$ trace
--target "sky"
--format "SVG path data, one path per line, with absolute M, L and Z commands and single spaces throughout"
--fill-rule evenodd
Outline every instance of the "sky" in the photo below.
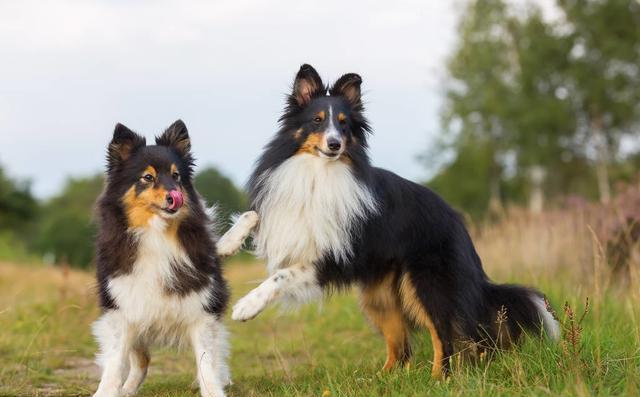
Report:
M 198 166 L 215 165 L 239 185 L 245 182 L 260 151 L 277 129 L 277 121 L 297 70 L 302 63 L 311 63 L 328 83 L 345 73 L 356 72 L 363 77 L 363 96 L 374 133 L 370 141 L 372 162 L 415 181 L 427 179 L 430 170 L 416 158 L 427 150 L 440 133 L 439 119 L 446 80 L 446 61 L 456 44 L 455 28 L 463 1 L 419 0 L 380 1 L 234 0 L 198 1 L 164 0 L 156 1 L 134 0 L 0 0 L 0 162 L 12 177 L 31 180 L 34 193 L 43 199 L 59 192 L 68 176 L 87 176 L 104 170 L 105 151 L 117 121 L 152 139 L 179 117 L 188 126 Z

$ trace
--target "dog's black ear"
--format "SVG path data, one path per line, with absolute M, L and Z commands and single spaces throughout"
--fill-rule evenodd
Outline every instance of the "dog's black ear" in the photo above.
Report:
M 325 87 L 317 71 L 311 66 L 307 64 L 303 64 L 300 68 L 294 80 L 292 96 L 300 107 L 304 107 L 310 102 L 312 98 L 324 92 L 325 92 Z
M 362 78 L 358 74 L 352 73 L 348 73 L 339 78 L 334 84 L 331 89 L 330 92 L 331 95 L 340 95 L 345 97 L 352 105 L 356 106 L 361 104 L 361 88 Z
M 182 157 L 186 157 L 190 155 L 191 145 L 187 128 L 182 120 L 177 120 L 169 127 L 165 131 L 162 135 L 156 138 L 156 144 L 160 146 L 166 146 L 175 149 Z
M 140 148 L 145 146 L 146 142 L 145 138 L 137 134 L 122 124 L 118 123 L 115 127 L 112 140 L 109 145 L 107 162 L 109 171 L 111 171 L 123 162 L 130 158 L 133 153 Z

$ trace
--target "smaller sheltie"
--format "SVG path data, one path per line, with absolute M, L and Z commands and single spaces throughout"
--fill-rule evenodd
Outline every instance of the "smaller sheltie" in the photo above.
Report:
M 96 245 L 97 277 L 102 315 L 92 326 L 100 348 L 97 358 L 104 371 L 95 397 L 133 396 L 145 378 L 150 359 L 149 348 L 154 343 L 180 345 L 187 340 L 191 342 L 196 357 L 198 382 L 203 397 L 224 397 L 224 387 L 231 382 L 227 361 L 228 354 L 227 333 L 221 320 L 229 297 L 228 287 L 222 276 L 220 257 L 231 255 L 238 251 L 257 220 L 255 212 L 244 213 L 230 230 L 216 243 L 213 233 L 213 214 L 206 213 L 203 202 L 192 184 L 193 159 L 190 150 L 190 140 L 186 126 L 179 119 L 156 139 L 156 145 L 147 146 L 145 139 L 118 123 L 108 150 L 106 188 L 96 204 L 99 229 Z
M 325 85 L 316 71 L 310 65 L 303 65 L 297 74 L 281 121 L 281 127 L 259 158 L 249 183 L 252 205 L 261 218 L 255 241 L 257 254 L 266 259 L 271 276 L 234 305 L 232 318 L 245 321 L 256 316 L 271 302 L 284 299 L 303 301 L 354 284 L 360 288 L 362 309 L 371 322 L 383 334 L 388 352 L 384 370 L 407 363 L 411 356 L 410 335 L 412 329 L 429 330 L 434 350 L 432 376 L 439 377 L 447 372 L 455 349 L 469 342 L 480 349 L 507 345 L 516 340 L 524 330 L 557 338 L 559 334 L 558 324 L 546 308 L 543 295 L 538 291 L 520 286 L 495 284 L 487 277 L 461 217 L 434 192 L 388 171 L 371 166 L 367 152 L 367 141 L 370 130 L 361 99 L 361 77 L 353 73 L 343 75 L 331 86 Z

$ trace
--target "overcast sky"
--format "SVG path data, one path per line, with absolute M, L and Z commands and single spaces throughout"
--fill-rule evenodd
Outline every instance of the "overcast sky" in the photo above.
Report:
M 164 1 L 84 0 L 20 1 L 0 0 L 0 162 L 13 177 L 32 179 L 35 193 L 44 198 L 59 191 L 66 177 L 99 173 L 104 165 L 104 151 L 117 121 L 151 138 L 180 117 L 189 128 L 199 167 L 215 165 L 239 184 L 244 183 L 260 150 L 275 131 L 286 94 L 301 63 L 313 64 L 326 82 L 350 71 L 361 74 L 368 116 L 375 130 L 370 146 L 373 162 L 413 180 L 423 180 L 429 173 L 416 159 L 439 133 L 438 117 L 446 74 L 445 61 L 455 42 L 455 29 L 462 1 L 420 0 L 372 2 L 368 1 L 260 1 L 256 0 Z

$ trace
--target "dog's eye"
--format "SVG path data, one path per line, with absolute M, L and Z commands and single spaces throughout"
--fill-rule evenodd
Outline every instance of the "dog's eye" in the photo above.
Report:
M 142 178 L 145 182 L 153 182 L 154 180 L 154 179 L 153 175 L 149 174 L 145 174 Z
M 180 181 L 180 174 L 176 172 L 172 174 L 173 179 L 176 181 Z
M 317 116 L 318 117 L 315 117 L 313 121 L 316 123 L 320 123 L 324 120 L 322 118 Z

